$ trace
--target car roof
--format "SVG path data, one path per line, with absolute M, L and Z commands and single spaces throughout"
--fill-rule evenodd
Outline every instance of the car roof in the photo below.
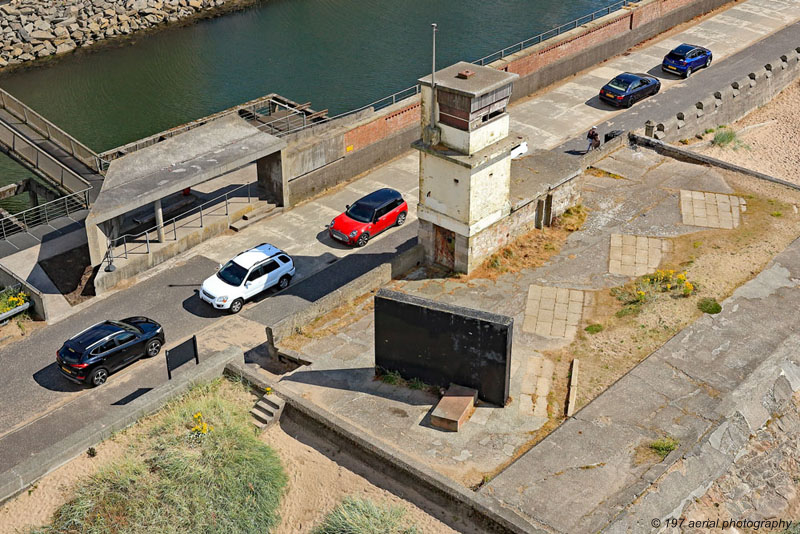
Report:
M 613 80 L 621 80 L 628 83 L 639 80 L 641 76 L 640 75 L 627 72 L 625 72 L 615 76 Z
M 122 327 L 110 321 L 105 321 L 96 324 L 77 334 L 69 339 L 70 345 L 79 350 L 85 350 L 95 343 L 111 335 L 124 331 Z
M 689 44 L 684 43 L 676 47 L 670 52 L 675 54 L 683 56 L 696 49 L 701 47 Z
M 356 201 L 357 203 L 374 209 L 381 207 L 388 202 L 402 197 L 402 195 L 396 190 L 389 188 L 382 188 L 367 195 Z
M 272 245 L 267 243 L 263 243 L 258 246 L 238 254 L 233 260 L 237 264 L 246 269 L 250 269 L 254 265 L 262 261 L 281 253 L 283 251 Z

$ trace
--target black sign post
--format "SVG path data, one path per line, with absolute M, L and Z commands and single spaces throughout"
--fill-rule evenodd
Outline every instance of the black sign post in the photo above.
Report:
M 166 362 L 167 366 L 168 378 L 170 381 L 172 377 L 172 371 L 194 358 L 196 365 L 199 365 L 199 354 L 196 336 L 192 336 L 192 338 L 188 339 L 182 343 L 170 350 L 165 351 Z

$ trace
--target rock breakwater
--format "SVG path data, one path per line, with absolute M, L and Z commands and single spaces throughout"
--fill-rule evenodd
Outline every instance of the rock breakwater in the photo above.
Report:
M 13 0 L 0 6 L 0 68 L 16 65 L 46 57 L 71 52 L 76 48 L 88 46 L 100 41 L 191 18 L 207 12 L 243 4 L 240 0 Z

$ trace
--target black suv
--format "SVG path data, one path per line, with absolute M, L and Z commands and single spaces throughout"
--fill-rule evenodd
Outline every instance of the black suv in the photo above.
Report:
M 132 317 L 117 321 L 105 321 L 92 326 L 69 339 L 57 352 L 56 361 L 62 374 L 73 381 L 98 386 L 106 382 L 109 374 L 145 356 L 152 357 L 159 353 L 164 342 L 164 333 L 160 324 L 145 317 Z

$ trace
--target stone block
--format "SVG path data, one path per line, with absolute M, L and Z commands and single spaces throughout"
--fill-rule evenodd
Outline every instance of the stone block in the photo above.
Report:
M 455 384 L 451 384 L 447 391 L 434 409 L 431 415 L 431 425 L 450 431 L 459 431 L 464 422 L 466 422 L 474 411 L 474 407 L 478 394 L 477 390 L 461 386 Z

